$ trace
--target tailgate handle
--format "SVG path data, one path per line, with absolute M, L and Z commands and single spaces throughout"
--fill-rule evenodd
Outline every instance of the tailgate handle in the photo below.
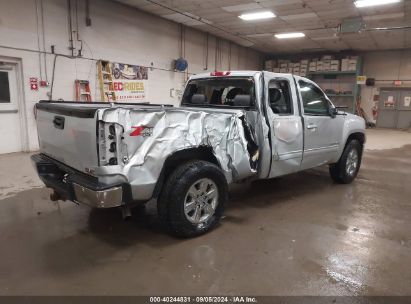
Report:
M 64 126 L 65 118 L 60 116 L 55 116 L 53 122 L 55 128 L 60 129 L 64 129 Z

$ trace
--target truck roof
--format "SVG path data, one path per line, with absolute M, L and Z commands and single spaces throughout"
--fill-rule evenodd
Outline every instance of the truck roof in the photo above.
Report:
M 264 73 L 271 74 L 273 77 L 278 76 L 278 77 L 285 76 L 291 76 L 294 74 L 286 73 L 277 73 L 266 71 L 240 70 L 242 71 L 230 71 L 212 72 L 202 73 L 196 74 L 191 76 L 190 79 L 200 79 L 214 77 L 234 76 L 253 77 L 257 74 L 264 72 Z M 297 77 L 307 79 L 304 77 L 299 76 Z M 215 73 L 219 73 L 216 76 Z

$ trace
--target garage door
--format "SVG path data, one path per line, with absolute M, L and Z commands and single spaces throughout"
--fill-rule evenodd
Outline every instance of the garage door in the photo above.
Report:
M 380 95 L 379 107 L 378 108 L 377 127 L 388 128 L 392 128 L 405 129 L 411 127 L 411 90 L 407 89 L 400 89 L 396 90 L 381 90 Z
M 0 150 L 0 154 L 22 151 L 22 144 L 21 131 L 20 118 L 18 104 L 17 78 L 16 69 L 16 65 L 3 63 L 0 63 L 0 127 L 1 133 Z

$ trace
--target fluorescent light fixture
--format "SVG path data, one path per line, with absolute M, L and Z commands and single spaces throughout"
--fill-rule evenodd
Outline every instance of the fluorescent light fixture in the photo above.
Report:
M 401 2 L 403 0 L 358 0 L 354 2 L 355 6 L 359 8 L 366 7 L 382 5 L 397 3 Z
M 263 12 L 249 13 L 240 15 L 239 18 L 240 18 L 247 21 L 265 19 L 277 17 L 276 16 L 273 12 L 269 11 L 265 11 Z
M 399 19 L 404 18 L 405 15 L 404 12 L 399 12 L 401 13 L 396 13 L 377 15 L 365 16 L 364 15 L 363 20 L 368 21 L 380 20 L 387 19 Z
M 301 32 L 296 32 L 294 33 L 289 33 L 275 34 L 275 37 L 279 39 L 297 38 L 305 37 L 305 34 Z

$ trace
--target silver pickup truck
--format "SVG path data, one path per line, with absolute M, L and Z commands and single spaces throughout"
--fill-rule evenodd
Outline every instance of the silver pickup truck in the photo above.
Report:
M 121 207 L 126 215 L 131 207 L 155 199 L 157 203 L 159 217 L 170 232 L 176 235 L 186 237 L 203 234 L 213 228 L 220 220 L 228 195 L 228 185 L 232 183 L 272 178 L 327 164 L 332 178 L 336 183 L 349 183 L 354 180 L 360 167 L 365 139 L 365 121 L 360 117 L 339 111 L 316 84 L 308 79 L 292 75 L 257 71 L 238 71 L 234 72 L 216 72 L 192 76 L 187 82 L 180 107 L 150 104 L 92 103 L 42 101 L 36 104 L 36 109 L 40 154 L 33 155 L 32 159 L 40 177 L 47 187 L 54 189 L 51 200 L 69 200 L 98 208 Z

